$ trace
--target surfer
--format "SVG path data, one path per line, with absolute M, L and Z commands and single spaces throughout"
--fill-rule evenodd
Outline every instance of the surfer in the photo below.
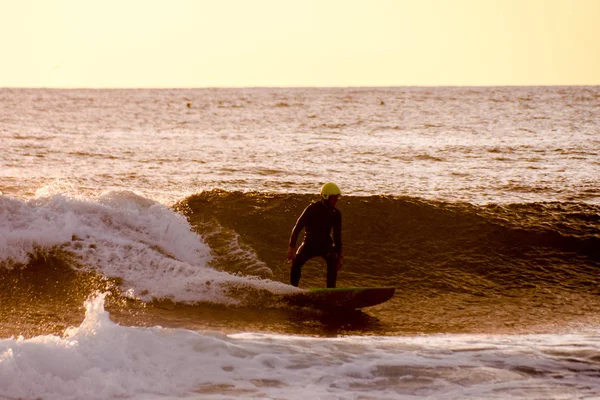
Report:
M 314 257 L 319 256 L 325 259 L 327 266 L 327 287 L 332 289 L 336 287 L 337 273 L 343 265 L 341 230 L 342 220 L 340 211 L 335 206 L 342 191 L 333 183 L 326 183 L 321 190 L 321 200 L 313 202 L 303 212 L 297 221 L 292 231 L 289 243 L 287 259 L 292 261 L 290 280 L 291 285 L 298 286 L 301 275 L 301 269 L 308 260 Z M 304 240 L 296 252 L 296 243 L 301 229 L 305 229 Z M 333 238 L 330 236 L 333 229 Z

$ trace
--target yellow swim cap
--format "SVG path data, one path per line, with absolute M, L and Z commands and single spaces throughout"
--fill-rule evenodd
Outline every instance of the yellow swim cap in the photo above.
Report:
M 336 184 L 329 182 L 324 185 L 321 190 L 321 196 L 324 200 L 328 200 L 330 195 L 341 195 L 341 192 L 339 188 Z

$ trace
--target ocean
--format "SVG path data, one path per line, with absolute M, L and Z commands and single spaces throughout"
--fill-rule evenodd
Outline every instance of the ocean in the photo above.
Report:
M 108 89 L 0 89 L 0 399 L 426 399 L 600 399 L 600 87 L 396 87 L 384 88 Z M 388 302 L 362 310 L 333 312 L 292 306 L 281 301 L 282 295 L 325 285 L 325 262 L 316 258 L 304 265 L 300 289 L 289 286 L 288 240 L 295 221 L 306 206 L 318 198 L 320 187 L 331 180 L 343 190 L 338 206 L 343 216 L 344 266 L 338 276 L 338 286 L 395 286 L 397 294 Z

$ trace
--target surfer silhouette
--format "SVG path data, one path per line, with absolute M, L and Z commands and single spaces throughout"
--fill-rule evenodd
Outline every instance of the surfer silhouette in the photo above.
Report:
M 327 266 L 327 288 L 335 288 L 338 270 L 340 270 L 343 264 L 341 230 L 342 221 L 341 212 L 335 207 L 341 192 L 335 183 L 326 183 L 321 190 L 321 200 L 309 204 L 298 219 L 291 233 L 287 257 L 292 263 L 290 275 L 290 284 L 298 287 L 301 276 L 301 269 L 308 260 L 314 257 L 319 256 L 325 259 Z M 301 229 L 305 230 L 304 240 L 296 252 L 296 243 Z M 333 239 L 330 235 L 333 230 Z

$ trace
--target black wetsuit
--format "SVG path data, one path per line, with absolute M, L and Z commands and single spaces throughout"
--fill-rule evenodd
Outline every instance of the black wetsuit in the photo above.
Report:
M 305 231 L 305 237 L 294 258 L 291 269 L 290 283 L 294 286 L 298 286 L 300 279 L 302 266 L 310 259 L 316 256 L 323 257 L 327 264 L 327 288 L 335 288 L 337 277 L 337 263 L 342 250 L 341 228 L 342 220 L 340 211 L 337 208 L 326 205 L 322 201 L 318 201 L 311 204 L 304 210 L 293 229 L 289 243 L 290 247 L 295 247 L 299 233 L 304 227 Z M 333 229 L 333 240 L 330 234 Z

